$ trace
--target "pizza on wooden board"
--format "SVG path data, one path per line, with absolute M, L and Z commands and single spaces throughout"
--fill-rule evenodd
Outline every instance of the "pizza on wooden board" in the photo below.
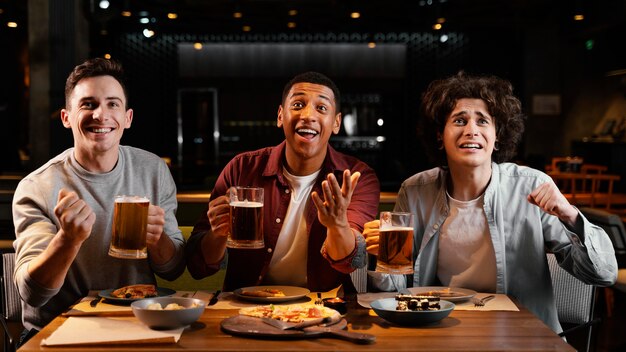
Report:
M 111 296 L 113 297 L 131 299 L 137 299 L 157 296 L 157 291 L 155 285 L 147 284 L 138 284 L 136 285 L 132 285 L 126 286 L 116 289 L 111 292 Z
M 253 317 L 277 319 L 282 321 L 298 323 L 319 318 L 330 318 L 330 320 L 337 320 L 340 318 L 340 314 L 335 310 L 327 307 L 306 305 L 289 305 L 285 306 L 271 305 L 267 305 L 263 306 L 247 307 L 240 309 L 239 314 Z
M 282 291 L 277 289 L 265 288 L 267 289 L 257 290 L 243 290 L 239 293 L 244 296 L 261 297 L 285 297 L 285 293 Z

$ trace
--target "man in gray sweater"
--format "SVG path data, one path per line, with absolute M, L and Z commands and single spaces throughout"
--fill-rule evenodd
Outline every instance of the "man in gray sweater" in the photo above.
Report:
M 122 78 L 122 68 L 118 63 L 103 59 L 93 59 L 76 66 L 67 80 L 65 90 L 65 108 L 60 112 L 63 126 L 73 131 L 74 146 L 55 157 L 23 179 L 16 189 L 13 204 L 13 214 L 16 236 L 14 243 L 16 254 L 15 281 L 22 299 L 24 327 L 23 342 L 90 291 L 108 289 L 134 284 L 155 284 L 155 275 L 174 281 L 184 270 L 184 240 L 178 228 L 175 212 L 177 207 L 175 183 L 165 163 L 156 154 L 119 144 L 124 131 L 131 126 L 133 111 L 127 107 L 127 94 Z M 118 259 L 108 255 L 112 226 L 114 196 L 123 194 L 146 196 L 150 201 L 148 214 L 147 237 L 148 258 L 136 260 Z

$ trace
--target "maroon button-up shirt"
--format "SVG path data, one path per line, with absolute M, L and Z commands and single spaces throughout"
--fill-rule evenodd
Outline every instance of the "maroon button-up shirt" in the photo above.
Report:
M 265 196 L 263 221 L 265 249 L 236 249 L 228 248 L 228 262 L 223 290 L 231 291 L 237 288 L 262 284 L 268 269 L 291 198 L 288 184 L 283 176 L 283 164 L 286 141 L 277 146 L 239 154 L 228 163 L 217 180 L 211 195 L 211 200 L 225 194 L 230 187 L 235 186 L 263 187 Z M 309 234 L 307 272 L 308 288 L 313 291 L 327 291 L 343 284 L 346 292 L 355 290 L 348 274 L 364 264 L 366 256 L 364 239 L 359 234 L 354 251 L 348 257 L 335 261 L 330 258 L 322 248 L 328 231 L 317 219 L 317 210 L 311 200 L 304 213 Z M 359 171 L 361 175 L 347 211 L 348 220 L 352 228 L 362 232 L 365 223 L 376 218 L 380 194 L 379 182 L 375 173 L 369 166 L 355 158 L 338 152 L 329 146 L 321 171 L 312 191 L 322 194 L 321 183 L 329 173 L 333 173 L 341 183 L 343 170 L 348 169 L 353 173 Z M 209 265 L 205 262 L 200 244 L 203 237 L 211 228 L 207 217 L 204 214 L 195 226 L 187 245 L 188 268 L 193 277 L 199 279 L 213 274 L 219 270 L 220 264 Z

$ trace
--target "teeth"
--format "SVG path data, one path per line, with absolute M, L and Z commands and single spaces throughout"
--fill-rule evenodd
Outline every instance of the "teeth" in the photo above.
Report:
M 94 127 L 93 132 L 98 133 L 107 133 L 111 131 L 111 128 L 95 128 Z
M 469 144 L 462 144 L 461 147 L 464 148 L 475 148 L 479 149 L 480 147 L 480 145 L 471 143 L 467 143 Z
M 316 134 L 314 135 L 318 134 L 317 131 L 310 129 L 298 129 L 297 132 L 299 133 Z

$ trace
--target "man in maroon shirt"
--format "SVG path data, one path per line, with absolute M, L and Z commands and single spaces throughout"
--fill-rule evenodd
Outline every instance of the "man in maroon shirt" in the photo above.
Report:
M 212 192 L 206 215 L 195 226 L 187 245 L 188 269 L 194 278 L 199 279 L 215 273 L 226 258 L 228 263 L 223 290 L 231 291 L 237 288 L 256 285 L 285 285 L 306 287 L 313 291 L 326 291 L 343 284 L 345 292 L 355 292 L 349 273 L 365 265 L 366 257 L 365 243 L 362 234 L 364 223 L 376 217 L 379 200 L 379 183 L 375 173 L 369 166 L 355 158 L 335 151 L 328 143 L 331 135 L 339 132 L 341 124 L 338 88 L 327 76 L 314 72 L 308 72 L 294 77 L 284 88 L 281 104 L 278 109 L 277 126 L 284 130 L 285 140 L 280 145 L 240 154 L 230 161 L 219 176 Z M 260 249 L 229 249 L 226 257 L 226 240 L 230 230 L 228 189 L 235 186 L 264 187 L 263 227 L 265 247 Z

